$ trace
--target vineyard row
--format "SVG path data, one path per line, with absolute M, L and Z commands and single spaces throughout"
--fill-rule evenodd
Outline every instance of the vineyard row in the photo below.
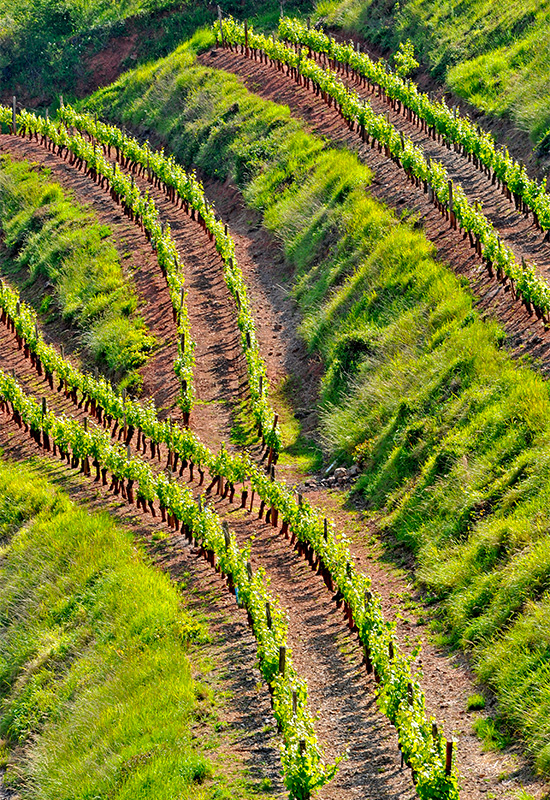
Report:
M 471 247 L 484 259 L 491 274 L 496 270 L 498 280 L 505 284 L 509 280 L 514 296 L 522 298 L 531 312 L 533 308 L 540 318 L 550 321 L 550 286 L 537 272 L 535 265 L 516 261 L 513 251 L 503 243 L 490 222 L 480 210 L 469 202 L 461 185 L 453 185 L 444 166 L 438 161 L 425 158 L 422 149 L 396 130 L 386 117 L 375 114 L 371 107 L 354 92 L 350 91 L 330 69 L 325 70 L 307 56 L 307 50 L 296 52 L 282 42 L 254 32 L 231 18 L 224 18 L 220 23 L 224 46 L 237 50 L 247 57 L 267 63 L 292 76 L 297 84 L 310 88 L 331 107 L 332 103 L 352 131 L 356 125 L 362 141 L 378 149 L 405 171 L 409 181 L 429 195 L 430 200 L 455 230 L 461 229 L 464 236 L 468 235 Z M 220 28 L 217 23 L 213 32 L 221 38 Z
M 513 200 L 517 211 L 522 213 L 533 212 L 535 224 L 539 230 L 550 231 L 550 196 L 546 190 L 547 186 L 529 178 L 524 166 L 510 156 L 506 147 L 498 149 L 491 134 L 477 126 L 469 119 L 448 107 L 444 99 L 440 102 L 433 101 L 428 94 L 421 92 L 416 84 L 403 78 L 389 68 L 386 61 L 374 62 L 366 53 L 362 53 L 351 44 L 336 42 L 320 28 L 313 29 L 297 19 L 281 17 L 278 32 L 281 38 L 297 45 L 308 46 L 310 56 L 312 51 L 329 59 L 334 70 L 345 67 L 347 75 L 360 79 L 371 88 L 378 87 L 380 95 L 384 92 L 384 99 L 392 101 L 394 110 L 405 113 L 409 121 L 419 126 L 434 139 L 438 136 L 449 148 L 453 144 L 455 151 L 466 157 L 477 168 L 483 171 L 506 192 L 508 199 Z
M 439 797 L 453 799 L 458 797 L 456 772 L 451 763 L 451 745 L 439 734 L 433 720 L 426 717 L 424 696 L 418 682 L 411 673 L 412 661 L 398 651 L 392 625 L 384 619 L 380 598 L 372 592 L 370 579 L 356 569 L 346 541 L 332 530 L 332 526 L 301 497 L 297 499 L 285 486 L 271 479 L 244 454 L 231 455 L 223 448 L 215 455 L 190 432 L 167 421 L 159 421 L 153 406 L 143 407 L 136 401 L 117 395 L 106 381 L 83 374 L 69 364 L 51 347 L 45 344 L 39 334 L 34 312 L 20 300 L 16 291 L 0 283 L 0 320 L 16 334 L 20 349 L 53 390 L 55 371 L 59 380 L 58 391 L 64 389 L 67 397 L 110 431 L 111 438 L 118 434 L 128 447 L 137 433 L 137 447 L 145 452 L 148 436 L 151 456 L 160 460 L 160 442 L 167 447 L 167 468 L 173 473 L 189 468 L 192 477 L 196 465 L 201 486 L 206 468 L 212 478 L 206 492 L 214 490 L 233 500 L 236 483 L 242 482 L 241 505 L 252 510 L 257 492 L 260 503 L 258 515 L 277 528 L 281 517 L 281 534 L 288 538 L 322 577 L 344 610 L 350 627 L 356 630 L 363 645 L 367 668 L 377 679 L 379 706 L 397 728 L 400 747 L 405 761 L 412 769 L 420 798 Z M 143 509 L 156 498 L 154 490 L 146 481 L 140 487 Z M 34 427 L 41 431 L 41 418 L 35 408 Z

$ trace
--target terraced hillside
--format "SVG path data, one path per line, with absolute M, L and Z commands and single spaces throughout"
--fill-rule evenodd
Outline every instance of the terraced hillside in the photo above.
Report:
M 137 68 L 73 106 L 60 98 L 52 117 L 18 103 L 0 108 L 0 216 L 3 232 L 0 297 L 0 436 L 6 477 L 0 492 L 5 516 L 0 593 L 7 642 L 2 712 L 4 789 L 26 797 L 161 797 L 288 796 L 292 798 L 543 798 L 548 770 L 547 486 L 550 199 L 541 184 L 481 130 L 364 54 L 308 23 L 284 18 L 269 37 L 224 13 L 165 58 Z M 89 609 L 87 590 L 110 575 L 114 626 L 125 602 L 141 605 L 111 566 L 98 566 L 84 588 L 69 588 L 71 557 L 57 540 L 57 508 L 70 503 L 42 480 L 47 474 L 83 506 L 79 545 L 91 553 L 98 509 L 124 521 L 137 548 L 150 552 L 145 569 L 171 591 L 177 583 L 190 616 L 177 623 L 157 608 L 166 625 L 148 622 L 139 661 L 146 670 L 172 635 L 197 649 L 186 688 L 151 677 L 156 690 L 129 695 L 132 712 L 147 718 L 147 735 L 120 734 L 108 688 L 79 724 L 102 735 L 86 753 L 71 746 L 68 725 L 90 686 L 78 646 L 92 659 L 96 623 L 104 646 L 114 640 L 104 625 L 105 608 Z M 19 552 L 29 546 L 27 528 L 35 533 L 72 598 L 44 613 L 45 629 L 33 629 L 25 648 L 10 645 L 30 623 L 14 600 L 24 579 L 29 605 L 51 594 L 39 569 L 24 576 Z M 39 502 L 19 476 L 28 469 L 47 500 L 42 511 L 7 514 L 12 504 L 33 510 Z M 134 360 L 115 365 L 110 354 L 125 352 L 122 330 L 140 333 Z M 190 9 L 180 35 L 194 27 L 197 9 Z M 122 657 L 134 645 L 111 645 L 109 654 Z M 169 732 L 161 704 L 171 697 Z M 266 7 L 261 24 L 268 30 L 274 11 Z

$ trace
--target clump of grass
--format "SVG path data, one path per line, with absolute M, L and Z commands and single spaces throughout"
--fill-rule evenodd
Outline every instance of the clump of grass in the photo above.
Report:
M 512 738 L 499 722 L 490 718 L 479 718 L 474 721 L 473 726 L 474 731 L 478 737 L 483 741 L 483 749 L 487 751 L 499 751 L 504 749 L 511 744 Z
M 24 161 L 15 161 L 4 155 L 0 161 L 0 224 L 3 230 L 5 243 L 18 270 L 23 271 L 29 284 L 41 277 L 52 285 L 51 293 L 43 296 L 36 309 L 50 319 L 54 310 L 78 330 L 87 357 L 104 369 L 108 376 L 136 392 L 142 384 L 138 369 L 145 363 L 154 343 L 138 311 L 138 300 L 129 278 L 125 277 L 109 228 L 99 223 L 90 209 L 82 206 L 58 185 L 50 181 L 48 170 L 40 170 Z
M 484 709 L 486 704 L 485 699 L 482 694 L 476 693 L 467 698 L 467 710 L 469 711 L 480 710 Z

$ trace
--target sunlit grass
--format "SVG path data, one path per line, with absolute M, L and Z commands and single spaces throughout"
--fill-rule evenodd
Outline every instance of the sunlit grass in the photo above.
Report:
M 78 507 L 42 475 L 38 465 L 9 466 L 0 461 L 0 535 L 4 548 L 0 563 L 0 694 L 1 698 L 0 735 L 3 741 L 0 763 L 8 765 L 4 783 L 17 788 L 20 797 L 56 800 L 108 797 L 119 800 L 172 800 L 176 797 L 213 798 L 258 796 L 256 784 L 240 772 L 241 766 L 232 759 L 218 755 L 220 712 L 224 702 L 207 682 L 195 676 L 211 669 L 210 658 L 202 650 L 209 637 L 205 621 L 185 609 L 182 596 L 166 575 L 151 565 L 128 531 L 114 524 L 107 514 L 91 514 Z M 24 746 L 12 753 L 12 745 Z

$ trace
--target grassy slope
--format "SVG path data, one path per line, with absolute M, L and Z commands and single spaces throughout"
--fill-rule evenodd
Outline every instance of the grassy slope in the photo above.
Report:
M 102 61 L 102 51 L 108 49 L 107 62 L 117 63 L 117 41 L 122 38 L 121 48 L 130 47 L 124 62 L 127 68 L 169 54 L 176 46 L 194 33 L 196 29 L 214 20 L 217 14 L 216 4 L 206 0 L 85 0 L 0 0 L 0 81 L 5 98 L 15 94 L 23 97 L 23 102 L 35 106 L 57 105 L 60 93 L 72 98 L 92 79 L 89 70 L 91 60 Z M 276 27 L 280 8 L 279 0 L 224 0 L 223 12 L 255 20 L 256 24 L 269 29 Z M 287 0 L 285 6 L 287 13 L 311 13 L 314 0 Z
M 525 738 L 541 769 L 548 769 L 550 749 L 550 638 L 550 552 L 548 498 L 550 490 L 550 404 L 547 384 L 529 368 L 512 361 L 501 348 L 503 337 L 497 325 L 479 320 L 467 289 L 445 268 L 434 261 L 432 248 L 423 235 L 368 198 L 369 171 L 347 152 L 331 150 L 318 139 L 306 134 L 285 108 L 265 102 L 247 92 L 235 77 L 194 64 L 193 48 L 209 42 L 202 33 L 167 59 L 128 74 L 113 86 L 100 91 L 86 104 L 105 116 L 161 138 L 183 163 L 200 167 L 220 179 L 230 176 L 238 182 L 249 204 L 263 211 L 265 222 L 281 240 L 296 271 L 292 288 L 304 311 L 303 333 L 310 347 L 321 353 L 327 369 L 323 387 L 324 432 L 329 450 L 346 460 L 359 453 L 365 468 L 358 487 L 378 520 L 416 553 L 419 577 L 438 599 L 451 643 L 470 649 L 479 673 L 498 691 L 504 715 Z
M 89 514 L 74 504 L 44 476 L 38 464 L 11 466 L 0 460 L 0 736 L 4 737 L 2 753 L 8 764 L 5 782 L 16 787 L 23 799 L 82 800 L 91 798 L 171 800 L 183 796 L 197 799 L 259 796 L 234 771 L 230 761 L 222 770 L 216 750 L 221 741 L 215 731 L 221 705 L 208 684 L 193 678 L 200 670 L 209 671 L 209 657 L 202 646 L 209 636 L 204 623 L 185 610 L 180 594 L 167 577 L 147 562 L 128 531 L 114 524 L 107 514 Z M 23 745 L 13 753 L 11 745 Z
M 51 283 L 53 292 L 42 296 L 38 310 L 49 316 L 59 314 L 78 329 L 85 355 L 104 369 L 109 376 L 134 389 L 138 388 L 141 380 L 137 369 L 145 363 L 154 342 L 137 310 L 138 301 L 130 279 L 124 275 L 119 255 L 112 241 L 109 228 L 99 224 L 92 211 L 75 202 L 74 198 L 50 180 L 48 171 L 34 167 L 24 161 L 13 161 L 4 155 L 0 161 L 0 224 L 10 256 L 0 266 L 6 273 L 15 268 L 17 277 L 21 274 L 29 285 L 39 276 Z
M 411 38 L 423 61 L 439 79 L 445 79 L 453 90 L 484 112 L 512 116 L 521 128 L 529 132 L 534 142 L 539 142 L 550 128 L 550 4 L 533 0 L 524 0 L 498 5 L 486 0 L 405 0 L 401 3 L 389 4 L 382 0 L 319 0 L 317 8 L 318 16 L 349 31 L 359 31 L 369 40 L 395 52 L 400 42 Z
M 79 72 L 79 59 L 86 48 L 104 39 L 106 34 L 132 15 L 143 15 L 176 5 L 176 0 L 120 0 L 113 2 L 106 0 L 30 0 L 0 0 L 0 67 L 4 84 L 9 83 L 11 88 L 26 82 L 32 86 L 35 96 L 48 87 L 60 82 L 68 89 Z

